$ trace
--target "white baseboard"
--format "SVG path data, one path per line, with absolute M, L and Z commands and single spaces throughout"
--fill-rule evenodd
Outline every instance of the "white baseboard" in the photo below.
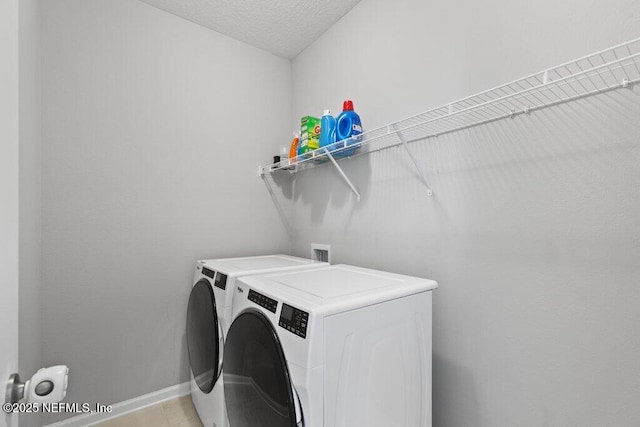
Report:
M 46 427 L 87 427 L 117 417 L 124 415 L 137 410 L 186 395 L 190 393 L 190 381 L 163 389 L 125 401 L 113 404 L 111 413 L 90 413 L 77 416 L 45 426 Z

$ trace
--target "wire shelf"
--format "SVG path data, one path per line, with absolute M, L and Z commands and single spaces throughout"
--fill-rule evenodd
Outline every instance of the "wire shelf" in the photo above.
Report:
M 404 145 L 410 155 L 407 144 L 413 142 L 507 118 L 512 118 L 544 108 L 617 89 L 629 87 L 640 82 L 640 38 L 638 38 L 502 85 L 363 133 L 360 141 L 347 145 L 347 140 L 336 143 L 332 149 L 321 148 L 279 163 L 259 167 L 259 175 L 282 170 L 296 172 L 330 160 L 339 168 L 334 159 L 335 155 L 348 149 L 359 148 L 354 156 L 365 154 L 400 145 Z M 415 165 L 428 188 L 424 176 L 412 156 Z

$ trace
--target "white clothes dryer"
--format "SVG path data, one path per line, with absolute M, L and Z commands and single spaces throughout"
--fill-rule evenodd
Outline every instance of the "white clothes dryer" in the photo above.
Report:
M 189 360 L 191 369 L 191 394 L 194 405 L 205 427 L 228 427 L 228 422 L 225 406 L 221 374 L 222 370 L 224 337 L 230 324 L 233 292 L 237 279 L 245 275 L 291 270 L 312 269 L 329 265 L 307 259 L 283 255 L 203 260 L 196 263 L 193 285 L 188 304 L 187 317 L 187 339 Z
M 233 308 L 233 320 L 225 344 L 224 392 L 229 420 L 232 427 L 430 427 L 432 423 L 432 290 L 438 287 L 436 281 L 344 265 L 339 265 L 310 271 L 285 272 L 241 278 L 236 285 Z

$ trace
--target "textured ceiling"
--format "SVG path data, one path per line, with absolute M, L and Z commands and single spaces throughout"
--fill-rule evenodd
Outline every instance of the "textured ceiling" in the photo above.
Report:
M 361 0 L 140 0 L 146 3 L 236 39 L 286 58 L 293 58 L 313 42 L 324 32 L 355 6 Z

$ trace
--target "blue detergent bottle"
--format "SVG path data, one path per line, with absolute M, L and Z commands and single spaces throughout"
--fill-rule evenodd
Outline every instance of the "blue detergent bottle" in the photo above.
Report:
M 353 103 L 350 99 L 343 102 L 343 110 L 336 120 L 336 141 L 341 142 L 339 141 L 347 140 L 347 147 L 356 144 L 362 140 L 362 127 L 360 117 L 353 109 Z M 345 149 L 335 154 L 335 157 L 345 157 L 353 155 L 356 151 L 358 147 Z M 338 143 L 337 146 L 339 148 L 343 145 Z
M 331 150 L 333 148 L 332 144 L 336 142 L 336 120 L 331 114 L 330 110 L 325 110 L 321 119 L 320 142 L 319 140 L 320 148 L 327 147 Z

